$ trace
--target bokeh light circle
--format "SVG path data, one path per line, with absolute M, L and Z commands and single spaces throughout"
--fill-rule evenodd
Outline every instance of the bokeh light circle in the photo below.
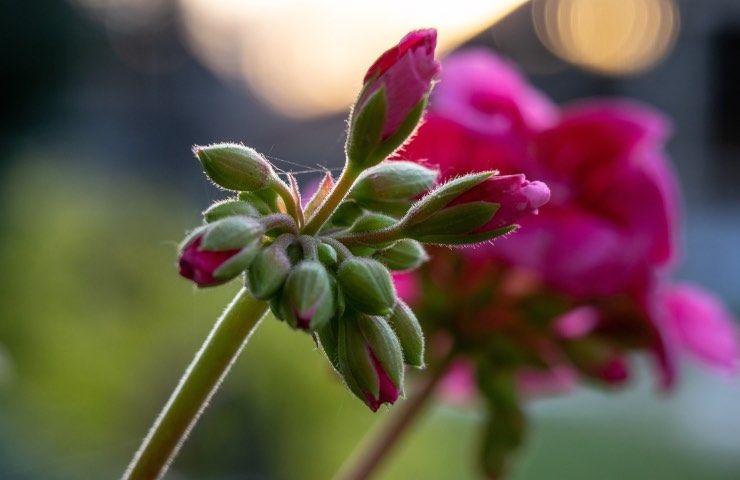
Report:
M 629 75 L 645 71 L 655 65 L 669 53 L 678 34 L 680 22 L 678 8 L 673 0 L 535 0 L 531 6 L 537 34 L 543 43 L 556 55 L 564 60 L 588 70 L 612 76 Z

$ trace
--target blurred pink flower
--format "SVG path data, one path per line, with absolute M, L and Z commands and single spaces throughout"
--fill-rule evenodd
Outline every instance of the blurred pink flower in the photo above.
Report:
M 418 300 L 419 300 L 420 290 L 419 282 L 416 276 L 413 272 L 393 272 L 393 280 L 395 287 L 397 296 L 407 303 L 412 304 Z
M 447 309 L 433 320 L 443 330 L 445 319 L 456 324 L 449 330 L 471 342 L 479 335 L 500 336 L 526 352 L 538 354 L 550 366 L 544 370 L 519 369 L 521 391 L 556 392 L 559 385 L 565 389 L 579 374 L 609 384 L 622 384 L 631 377 L 626 355 L 632 351 L 649 351 L 656 359 L 663 388 L 673 385 L 676 374 L 676 354 L 684 350 L 720 370 L 737 371 L 740 354 L 737 332 L 728 313 L 718 301 L 702 291 L 685 286 L 663 286 L 663 279 L 678 258 L 679 196 L 678 181 L 663 151 L 670 128 L 668 120 L 656 110 L 627 100 L 594 100 L 581 102 L 560 110 L 529 84 L 512 65 L 490 53 L 478 50 L 451 55 L 445 62 L 440 85 L 436 89 L 422 127 L 396 157 L 421 162 L 440 169 L 443 179 L 481 170 L 499 169 L 505 177 L 523 174 L 533 183 L 545 182 L 549 188 L 549 201 L 538 213 L 515 220 L 522 226 L 515 234 L 480 248 L 466 249 L 462 255 L 435 255 L 419 274 L 425 282 L 410 273 L 401 280 L 412 288 L 411 302 L 424 303 L 427 294 L 435 295 L 433 316 L 443 304 Z M 560 345 L 564 351 L 552 357 L 537 349 L 538 335 L 546 335 L 546 344 Z M 506 289 L 512 272 L 528 272 L 524 289 Z M 474 380 L 457 367 L 447 385 L 466 386 Z M 578 351 L 579 345 L 594 349 L 595 358 Z M 536 328 L 546 322 L 551 328 L 544 332 Z M 439 300 L 439 294 L 448 296 L 447 304 Z
M 527 397 L 537 397 L 548 396 L 566 393 L 576 388 L 579 382 L 579 377 L 576 371 L 572 368 L 565 365 L 557 364 L 546 370 L 527 368 L 521 368 L 517 375 L 517 381 L 520 391 Z
M 450 366 L 448 372 L 442 380 L 440 386 L 440 391 L 447 402 L 456 405 L 464 405 L 473 401 L 475 397 L 477 389 L 475 378 L 474 368 L 471 362 L 466 359 L 459 359 Z
M 406 145 L 397 158 L 428 159 L 430 164 L 440 168 L 444 178 L 492 168 L 500 169 L 506 173 L 521 173 L 521 162 L 526 162 L 529 156 L 529 141 L 532 134 L 555 123 L 557 119 L 557 108 L 543 94 L 531 87 L 511 63 L 481 49 L 462 52 L 451 56 L 446 60 L 440 83 L 436 89 L 431 105 L 419 130 L 416 140 Z
M 393 136 L 419 102 L 428 94 L 433 80 L 439 72 L 440 66 L 433 56 L 436 45 L 436 29 L 423 29 L 410 32 L 397 45 L 383 53 L 368 70 L 364 78 L 365 86 L 357 108 L 362 109 L 366 99 L 383 87 L 387 98 L 387 111 L 381 136 L 383 140 Z
M 515 239 L 505 239 L 493 246 L 493 253 L 509 263 L 527 267 L 539 272 L 545 282 L 575 296 L 608 295 L 634 288 L 646 288 L 654 270 L 666 266 L 675 255 L 678 212 L 676 180 L 662 154 L 662 145 L 667 129 L 665 120 L 654 110 L 621 101 L 599 101 L 572 107 L 564 111 L 561 121 L 555 126 L 539 133 L 532 142 L 537 162 L 522 166 L 531 177 L 542 179 L 552 188 L 552 200 L 539 217 L 524 218 L 521 230 Z
M 737 373 L 740 368 L 740 340 L 737 323 L 720 300 L 703 289 L 684 283 L 663 285 L 659 293 L 659 302 L 664 316 L 662 326 L 666 330 L 665 334 L 676 343 L 679 349 L 692 355 L 707 366 L 726 373 Z
M 578 307 L 563 314 L 557 317 L 553 321 L 553 329 L 559 337 L 567 339 L 575 339 L 586 335 L 592 332 L 599 322 L 600 318 L 600 312 L 593 306 L 586 305 Z

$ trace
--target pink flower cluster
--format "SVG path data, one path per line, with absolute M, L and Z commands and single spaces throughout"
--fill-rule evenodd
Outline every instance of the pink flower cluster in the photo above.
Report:
M 510 63 L 486 51 L 474 50 L 452 55 L 446 62 L 423 126 L 398 156 L 439 168 L 443 177 L 496 168 L 506 175 L 522 174 L 546 183 L 552 192 L 550 202 L 539 209 L 539 214 L 522 217 L 520 231 L 485 248 L 470 249 L 461 254 L 437 254 L 422 272 L 397 278 L 398 290 L 423 311 L 428 289 L 445 283 L 451 303 L 469 305 L 472 292 L 490 291 L 490 305 L 477 303 L 476 309 L 456 309 L 456 335 L 479 335 L 481 330 L 522 340 L 521 345 L 537 344 L 538 355 L 549 363 L 546 370 L 521 369 L 520 383 L 527 391 L 553 391 L 570 386 L 580 377 L 615 385 L 629 379 L 628 352 L 650 351 L 657 360 L 662 386 L 673 384 L 678 354 L 688 353 L 706 365 L 730 374 L 738 371 L 740 353 L 736 324 L 720 301 L 696 286 L 674 283 L 667 277 L 678 258 L 679 185 L 662 149 L 670 129 L 667 120 L 652 108 L 622 100 L 591 100 L 560 108 L 527 82 Z M 547 334 L 521 326 L 532 321 L 532 302 L 546 311 Z M 454 371 L 454 383 L 464 388 L 472 382 L 459 368 Z

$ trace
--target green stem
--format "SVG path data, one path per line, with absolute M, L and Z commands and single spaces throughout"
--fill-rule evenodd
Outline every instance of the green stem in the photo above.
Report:
M 305 225 L 301 232 L 307 235 L 313 235 L 317 233 L 343 200 L 359 175 L 359 171 L 345 166 L 333 189 Z
M 272 185 L 276 190 L 278 194 L 282 199 L 286 207 L 288 214 L 295 220 L 299 227 L 303 224 L 303 218 L 302 211 L 299 205 L 297 205 L 291 188 L 279 179 L 276 178 Z
M 242 288 L 220 317 L 183 376 L 137 452 L 123 476 L 123 480 L 154 480 L 162 477 L 187 437 L 190 431 L 204 410 L 268 308 L 268 304 L 253 298 L 246 289 Z
M 455 357 L 454 352 L 450 352 L 443 360 L 427 373 L 422 382 L 403 404 L 397 406 L 396 410 L 377 436 L 369 442 L 364 442 L 343 466 L 335 478 L 339 480 L 367 480 L 374 474 L 403 435 L 417 418 L 427 405 L 438 385 L 447 372 Z
M 347 246 L 358 245 L 370 245 L 386 243 L 401 239 L 405 237 L 404 226 L 401 222 L 389 227 L 378 230 L 366 232 L 347 233 L 337 234 L 334 238 Z

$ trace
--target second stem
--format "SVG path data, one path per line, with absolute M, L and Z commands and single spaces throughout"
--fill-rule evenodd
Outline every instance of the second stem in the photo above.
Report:
M 366 445 L 362 445 L 358 450 L 342 468 L 336 478 L 340 480 L 367 480 L 374 474 L 403 435 L 427 405 L 438 385 L 447 372 L 455 356 L 451 351 L 443 360 L 432 369 L 414 392 L 400 407 L 383 427 L 379 435 Z
M 317 233 L 335 210 L 347 194 L 357 178 L 359 174 L 355 169 L 345 167 L 333 188 L 327 197 L 310 219 L 306 223 L 301 232 L 307 235 L 313 235 Z

